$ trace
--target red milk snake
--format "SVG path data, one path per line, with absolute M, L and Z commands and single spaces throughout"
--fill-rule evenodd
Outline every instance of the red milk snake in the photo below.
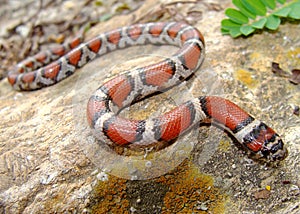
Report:
M 139 24 L 125 27 L 101 34 L 95 38 L 85 43 L 81 43 L 80 39 L 75 39 L 67 46 L 63 46 L 46 52 L 42 52 L 17 64 L 16 68 L 9 73 L 8 78 L 10 84 L 17 90 L 33 90 L 52 85 L 73 74 L 77 68 L 81 67 L 96 57 L 103 55 L 111 51 L 135 45 L 153 44 L 160 45 L 173 45 L 181 47 L 176 53 L 161 62 L 136 69 L 120 75 L 108 81 L 98 88 L 88 101 L 87 110 L 87 116 L 88 122 L 95 136 L 106 143 L 122 145 L 133 144 L 142 146 L 153 144 L 158 141 L 169 141 L 176 138 L 191 127 L 206 119 L 210 119 L 222 126 L 237 139 L 244 148 L 258 158 L 270 161 L 282 160 L 287 154 L 287 150 L 276 132 L 261 121 L 255 119 L 239 107 L 230 101 L 223 98 L 211 96 L 203 96 L 190 100 L 161 116 L 144 120 L 127 119 L 118 116 L 118 112 L 123 108 L 147 96 L 174 86 L 184 80 L 199 68 L 204 59 L 205 44 L 202 34 L 195 28 L 189 25 L 181 23 L 149 23 L 147 24 Z

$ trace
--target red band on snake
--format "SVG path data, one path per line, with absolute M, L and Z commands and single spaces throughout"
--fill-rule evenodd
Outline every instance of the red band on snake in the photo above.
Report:
M 121 28 L 102 34 L 83 44 L 78 37 L 69 44 L 46 52 L 40 53 L 18 64 L 15 69 L 9 72 L 8 79 L 11 85 L 17 90 L 33 90 L 52 85 L 73 74 L 77 68 L 81 67 L 93 59 L 112 51 L 135 45 L 153 44 L 158 45 L 171 45 L 180 46 L 179 50 L 168 58 L 160 62 L 133 70 L 118 76 L 108 81 L 98 88 L 88 101 L 87 110 L 87 116 L 88 122 L 95 136 L 102 141 L 111 144 L 123 145 L 134 144 L 139 146 L 152 145 L 159 141 L 171 141 L 194 126 L 204 120 L 209 119 L 226 129 L 245 149 L 259 158 L 269 161 L 283 160 L 287 154 L 287 150 L 278 134 L 264 123 L 257 120 L 232 102 L 224 98 L 209 96 L 202 96 L 184 103 L 167 113 L 156 118 L 151 118 L 144 120 L 129 119 L 118 116 L 118 112 L 123 108 L 149 95 L 175 86 L 195 72 L 203 62 L 205 49 L 204 39 L 201 33 L 195 28 L 189 25 L 181 23 L 149 23 L 147 24 L 139 24 Z

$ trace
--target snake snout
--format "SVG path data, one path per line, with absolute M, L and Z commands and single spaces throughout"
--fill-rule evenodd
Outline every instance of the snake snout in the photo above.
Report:
M 271 154 L 271 160 L 274 161 L 281 161 L 285 159 L 288 155 L 288 151 L 286 147 L 284 147 L 282 148 L 277 150 L 275 153 Z

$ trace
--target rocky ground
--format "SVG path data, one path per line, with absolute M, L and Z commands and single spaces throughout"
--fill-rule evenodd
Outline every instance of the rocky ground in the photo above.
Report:
M 2 1 L 0 9 L 0 74 L 2 79 L 0 83 L 0 131 L 0 213 L 246 213 L 300 213 L 299 157 L 300 145 L 300 118 L 296 111 L 300 104 L 300 94 L 299 85 L 290 83 L 288 79 L 272 73 L 271 62 L 277 62 L 287 72 L 300 66 L 300 27 L 299 22 L 284 21 L 277 31 L 262 31 L 250 37 L 233 39 L 220 33 L 220 21 L 225 18 L 224 10 L 232 5 L 230 0 L 186 1 L 133 0 L 123 1 L 49 1 L 45 0 L 35 1 Z M 289 151 L 289 156 L 277 166 L 271 166 L 254 161 L 233 145 L 232 140 L 225 132 L 213 127 L 201 127 L 182 137 L 170 146 L 159 151 L 153 151 L 149 148 L 144 151 L 134 151 L 128 156 L 120 155 L 96 142 L 88 127 L 85 116 L 85 107 L 90 95 L 101 83 L 125 70 L 156 61 L 175 52 L 177 47 L 147 45 L 114 52 L 95 60 L 82 68 L 71 77 L 56 85 L 32 92 L 19 92 L 12 89 L 6 78 L 9 68 L 26 57 L 84 32 L 86 41 L 100 33 L 122 26 L 152 21 L 185 21 L 197 27 L 204 35 L 206 42 L 206 59 L 203 65 L 191 79 L 166 93 L 156 96 L 134 105 L 122 112 L 126 116 L 139 118 L 165 111 L 170 107 L 191 97 L 206 94 L 212 94 L 228 98 L 271 126 L 282 136 Z M 117 148 L 118 152 L 127 152 L 127 149 Z

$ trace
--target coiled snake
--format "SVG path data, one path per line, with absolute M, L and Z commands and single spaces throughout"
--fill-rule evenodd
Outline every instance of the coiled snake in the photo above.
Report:
M 40 53 L 18 64 L 8 75 L 9 83 L 17 90 L 33 90 L 55 84 L 73 74 L 77 68 L 81 67 L 96 57 L 103 55 L 111 51 L 135 45 L 153 44 L 160 45 L 173 45 L 181 47 L 176 53 L 158 63 L 138 68 L 120 75 L 108 81 L 98 88 L 90 98 L 87 105 L 87 116 L 88 122 L 96 137 L 106 143 L 122 145 L 133 144 L 144 146 L 152 144 L 158 141 L 169 141 L 177 137 L 191 127 L 206 119 L 212 119 L 231 133 L 246 150 L 265 160 L 272 161 L 281 160 L 288 154 L 281 139 L 275 131 L 262 122 L 254 118 L 229 100 L 212 96 L 203 96 L 190 100 L 161 116 L 145 120 L 125 119 L 116 114 L 123 108 L 153 93 L 167 89 L 176 85 L 196 71 L 204 60 L 205 47 L 203 35 L 195 28 L 186 24 L 172 22 L 174 23 L 156 23 L 138 24 L 121 28 L 104 33 L 85 43 L 81 43 L 80 39 L 76 38 L 67 46 L 61 46 L 55 49 Z

